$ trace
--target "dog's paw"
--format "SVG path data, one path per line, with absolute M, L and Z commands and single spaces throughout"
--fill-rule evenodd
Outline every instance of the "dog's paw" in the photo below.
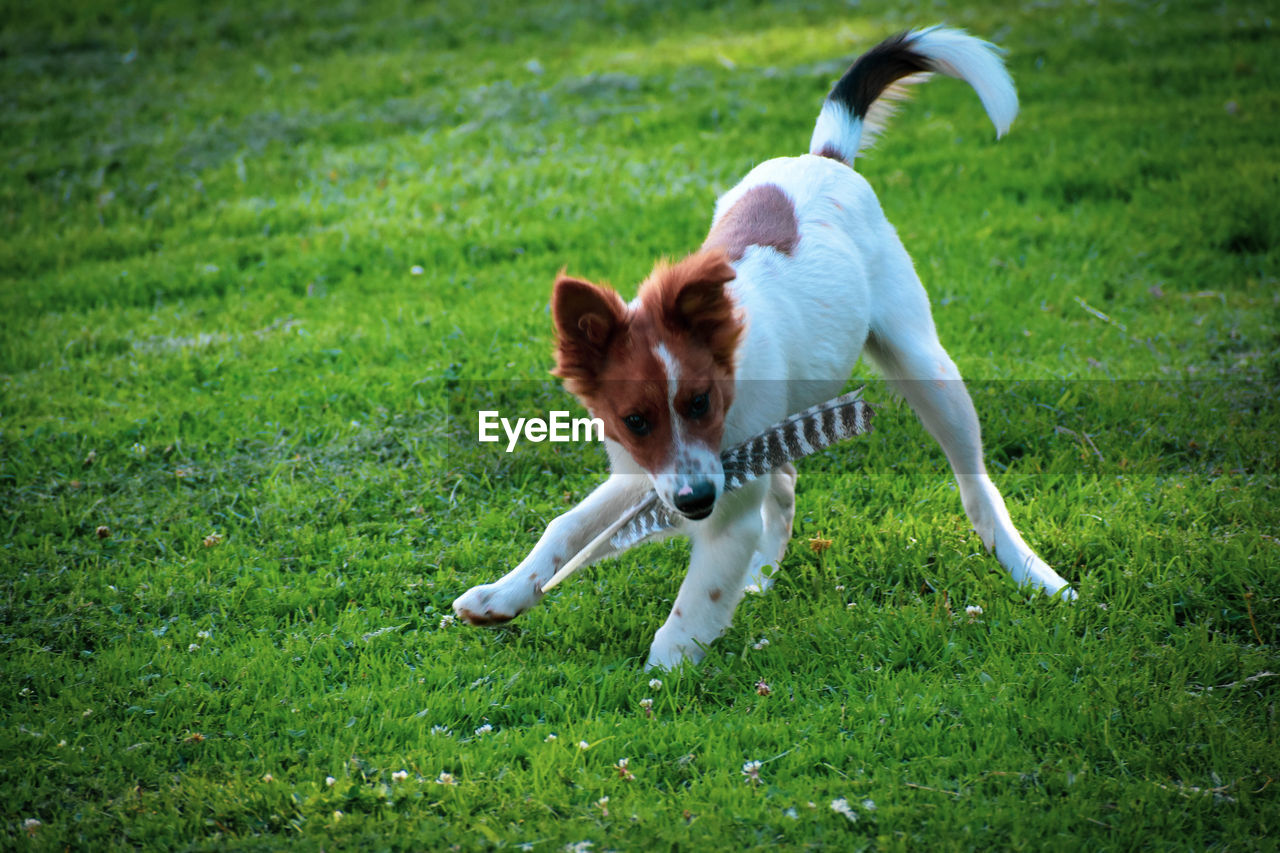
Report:
M 692 651 L 680 650 L 660 650 L 651 649 L 645 668 L 645 672 L 658 671 L 672 671 L 685 664 L 697 664 L 705 656 L 703 651 L 695 647 Z
M 452 602 L 453 610 L 458 617 L 469 624 L 480 626 L 498 625 L 510 621 L 522 611 L 510 607 L 510 603 L 503 600 L 502 591 L 496 584 L 486 584 L 471 588 Z
M 691 639 L 677 640 L 668 633 L 665 637 L 661 628 L 651 647 L 649 656 L 645 666 L 646 672 L 657 669 L 668 670 L 675 669 L 686 663 L 697 664 L 703 659 L 706 653 L 705 647 Z

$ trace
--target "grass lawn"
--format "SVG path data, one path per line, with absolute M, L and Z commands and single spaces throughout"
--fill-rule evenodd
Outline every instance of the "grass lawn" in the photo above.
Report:
M 682 3 L 225 3 L 56 0 L 0 12 L 0 661 L 0 847 L 7 849 L 793 849 L 1272 849 L 1280 832 L 1280 410 L 1280 76 L 1275 8 L 1247 2 L 926 2 Z M 972 383 L 995 477 L 1025 538 L 1081 592 L 1070 606 L 1019 592 L 969 530 L 941 453 L 910 414 L 864 371 L 878 430 L 801 463 L 796 537 L 773 592 L 748 598 L 704 663 L 650 680 L 642 662 L 679 586 L 687 544 L 648 545 L 576 576 L 507 628 L 487 631 L 449 623 L 451 599 L 519 562 L 550 519 L 604 478 L 600 448 L 502 450 L 474 443 L 474 412 L 495 402 L 520 414 L 577 406 L 551 381 L 549 287 L 558 268 L 631 290 L 659 256 L 687 252 L 703 239 L 715 197 L 760 160 L 804 151 L 825 90 L 856 53 L 898 29 L 946 21 L 1005 45 L 1023 112 L 998 144 L 972 90 L 945 78 L 923 87 L 859 168 L 876 189 L 929 287 L 941 338 Z

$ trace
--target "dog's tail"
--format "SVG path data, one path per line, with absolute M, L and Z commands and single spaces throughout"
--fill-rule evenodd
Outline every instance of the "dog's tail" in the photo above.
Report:
M 925 80 L 932 71 L 966 81 L 976 90 L 1000 137 L 1007 131 L 1019 108 L 1014 84 L 1001 59 L 999 47 L 958 30 L 935 26 L 927 29 L 908 31 L 889 38 L 859 57 L 833 87 L 823 105 L 810 144 L 810 153 L 852 164 L 857 154 L 872 144 L 894 112 L 896 103 L 909 96 L 908 85 Z

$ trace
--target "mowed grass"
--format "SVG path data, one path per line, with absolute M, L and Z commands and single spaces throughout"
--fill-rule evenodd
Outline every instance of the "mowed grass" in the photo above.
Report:
M 1018 3 L 590 4 L 125 4 L 58 1 L 5 11 L 0 44 L 0 430 L 1 844 L 16 849 L 178 848 L 588 849 L 1268 849 L 1280 828 L 1280 555 L 1277 465 L 1280 41 L 1265 3 Z M 1005 45 L 1024 111 L 998 144 L 972 90 L 950 79 L 927 84 L 859 167 L 879 193 L 931 291 L 939 333 L 973 386 L 995 476 L 1024 535 L 1082 594 L 1071 606 L 1019 592 L 969 530 L 940 450 L 867 371 L 878 431 L 802 463 L 796 535 L 774 592 L 747 600 L 703 664 L 649 679 L 642 662 L 681 580 L 687 544 L 650 545 L 582 573 L 508 628 L 486 631 L 448 623 L 451 599 L 519 562 L 550 519 L 604 478 L 600 449 L 532 447 L 510 455 L 473 443 L 474 411 L 497 400 L 518 415 L 577 406 L 548 379 L 550 282 L 559 267 L 630 290 L 656 259 L 699 244 L 715 198 L 757 161 L 804 151 L 823 93 L 852 57 L 892 31 L 945 20 Z

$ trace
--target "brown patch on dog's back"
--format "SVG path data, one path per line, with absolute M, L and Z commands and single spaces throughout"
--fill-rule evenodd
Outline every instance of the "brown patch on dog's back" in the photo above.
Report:
M 761 184 L 750 189 L 716 222 L 702 247 L 703 250 L 718 249 L 724 250 L 731 261 L 742 259 L 748 245 L 768 246 L 784 254 L 791 254 L 799 241 L 798 223 L 793 202 L 780 187 L 774 184 Z M 837 155 L 834 159 L 843 159 Z

